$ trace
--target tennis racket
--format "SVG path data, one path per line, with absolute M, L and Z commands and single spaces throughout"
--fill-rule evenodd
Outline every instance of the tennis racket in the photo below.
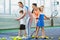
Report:
M 35 29 L 31 34 L 31 37 L 36 31 Z
M 56 10 L 55 9 L 52 13 L 50 18 L 52 19 L 58 15 L 58 11 Z

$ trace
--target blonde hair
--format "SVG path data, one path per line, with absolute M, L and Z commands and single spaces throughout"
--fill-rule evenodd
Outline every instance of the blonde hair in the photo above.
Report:
M 39 11 L 43 11 L 41 9 L 41 7 L 45 8 L 44 7 L 43 5 L 39 7 Z
M 44 8 L 44 5 L 40 6 Z

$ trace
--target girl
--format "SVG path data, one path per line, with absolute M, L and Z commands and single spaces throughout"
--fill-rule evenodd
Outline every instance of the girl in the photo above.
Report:
M 44 6 L 41 6 L 39 9 L 40 13 L 39 16 L 36 27 L 36 33 L 35 37 L 38 38 L 38 34 L 40 27 L 42 30 L 42 38 L 45 38 L 44 26 L 44 17 L 46 19 L 47 18 L 44 14 L 43 12 L 44 8 Z

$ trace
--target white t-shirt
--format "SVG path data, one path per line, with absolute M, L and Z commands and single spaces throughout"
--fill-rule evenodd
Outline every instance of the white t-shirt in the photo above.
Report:
M 22 10 L 27 12 L 27 11 L 26 7 L 22 7 L 24 8 L 19 8 L 16 12 L 18 13 L 14 13 L 18 16 L 16 17 L 19 18 L 24 14 L 20 14 L 19 11 Z M 20 21 L 20 24 L 25 24 L 26 18 L 26 16 L 18 21 Z
M 20 20 L 20 24 L 24 24 L 25 26 L 25 21 L 26 20 L 22 19 Z
M 29 8 L 27 9 L 25 5 L 22 9 L 21 7 L 22 10 L 26 12 L 25 18 L 27 19 L 29 17 L 29 13 L 28 12 Z
M 20 24 L 24 24 L 25 26 L 25 16 L 24 18 L 20 19 Z M 20 14 L 20 18 L 22 15 L 24 14 Z
M 28 12 L 26 7 L 24 6 L 25 7 L 18 9 L 21 10 L 22 10 L 26 12 L 26 14 L 24 18 L 20 20 L 20 24 L 27 24 L 25 23 L 27 19 L 29 16 Z M 21 18 L 21 13 L 20 16 Z M 29 9 L 28 8 L 28 10 L 29 10 Z

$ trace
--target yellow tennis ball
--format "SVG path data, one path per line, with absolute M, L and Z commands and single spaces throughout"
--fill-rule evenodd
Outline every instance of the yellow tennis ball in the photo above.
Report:
M 13 40 L 14 37 L 10 37 L 11 39 L 12 40 Z
M 39 38 L 42 38 L 42 36 L 39 36 Z
M 16 40 L 16 37 L 14 37 L 13 40 Z
M 36 37 L 34 36 L 33 34 L 32 38 Z
M 22 37 L 17 36 L 16 39 L 21 40 L 22 40 Z
M 12 36 L 10 37 L 12 40 L 16 40 L 16 36 Z
M 18 38 L 18 40 L 22 40 L 22 38 Z
M 5 40 L 7 39 L 4 37 L 0 39 Z
M 50 37 L 46 36 L 47 39 Z
M 60 40 L 60 36 L 58 39 Z

